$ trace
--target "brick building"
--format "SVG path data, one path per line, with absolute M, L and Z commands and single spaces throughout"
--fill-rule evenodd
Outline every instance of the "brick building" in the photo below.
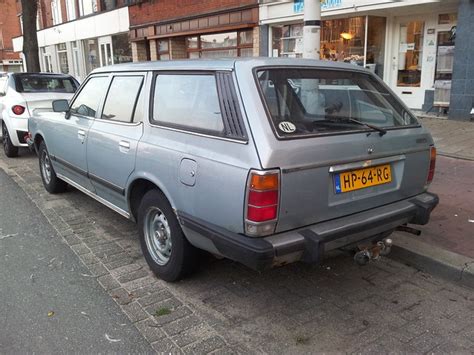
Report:
M 19 53 L 14 53 L 13 47 L 12 38 L 17 36 L 21 33 L 19 21 L 17 15 L 16 0 L 0 0 L 0 71 L 22 71 L 22 61 Z
M 192 0 L 160 1 L 151 1 L 143 0 L 129 7 L 130 27 L 130 39 L 132 43 L 133 61 L 178 59 L 189 58 L 228 57 L 245 56 L 254 56 L 259 54 L 259 38 L 258 15 L 259 8 L 257 0 L 214 0 L 210 1 Z
M 69 73 L 82 81 L 93 69 L 102 66 L 132 61 L 130 42 L 128 36 L 129 27 L 128 6 L 129 0 L 40 0 L 38 12 L 38 40 L 40 61 L 42 71 L 48 72 Z M 22 36 L 13 39 L 14 51 L 22 52 Z M 18 0 L 18 18 L 21 23 L 21 6 Z

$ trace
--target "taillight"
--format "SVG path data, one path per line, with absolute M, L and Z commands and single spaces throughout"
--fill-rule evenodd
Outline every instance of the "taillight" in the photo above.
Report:
M 278 214 L 280 179 L 280 172 L 277 170 L 263 171 L 251 170 L 247 182 L 247 189 L 245 226 L 246 234 L 252 236 L 262 236 L 274 233 Z
M 25 111 L 25 107 L 20 105 L 14 105 L 12 108 L 13 113 L 16 115 L 22 115 Z
M 430 184 L 434 178 L 436 161 L 436 153 L 437 155 L 436 149 L 433 145 L 430 149 L 430 162 L 429 171 L 427 179 L 427 183 Z

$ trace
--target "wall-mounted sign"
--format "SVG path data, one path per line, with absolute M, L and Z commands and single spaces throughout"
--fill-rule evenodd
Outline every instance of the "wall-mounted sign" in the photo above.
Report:
M 430 35 L 431 34 L 435 34 L 435 29 L 433 28 L 431 28 L 427 30 L 427 34 Z
M 342 0 L 321 0 L 321 10 L 325 10 L 334 8 L 339 7 L 342 5 Z M 294 11 L 295 13 L 299 13 L 304 11 L 304 0 L 294 0 Z

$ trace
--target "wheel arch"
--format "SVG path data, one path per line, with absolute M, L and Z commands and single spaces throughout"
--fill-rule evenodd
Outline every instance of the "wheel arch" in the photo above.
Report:
M 126 197 L 128 206 L 130 213 L 131 218 L 136 221 L 137 217 L 138 208 L 141 200 L 146 193 L 152 189 L 156 189 L 160 191 L 166 198 L 170 204 L 172 208 L 176 211 L 175 204 L 168 191 L 155 177 L 147 176 L 143 175 L 137 175 L 130 179 L 130 182 L 126 190 Z

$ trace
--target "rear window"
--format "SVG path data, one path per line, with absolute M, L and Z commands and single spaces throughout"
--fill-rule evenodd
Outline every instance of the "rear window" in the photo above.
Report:
M 287 138 L 325 134 L 333 134 L 371 129 L 359 123 L 363 123 L 387 129 L 405 126 L 416 125 L 417 121 L 412 114 L 405 109 L 398 99 L 387 90 L 378 80 L 367 74 L 347 71 L 329 70 L 279 68 L 261 70 L 257 71 L 257 79 L 274 128 L 278 136 Z
M 51 92 L 70 93 L 74 93 L 77 89 L 77 85 L 75 81 L 71 78 L 65 78 L 43 75 L 21 75 L 16 77 L 17 91 L 20 92 L 30 93 L 35 92 Z

